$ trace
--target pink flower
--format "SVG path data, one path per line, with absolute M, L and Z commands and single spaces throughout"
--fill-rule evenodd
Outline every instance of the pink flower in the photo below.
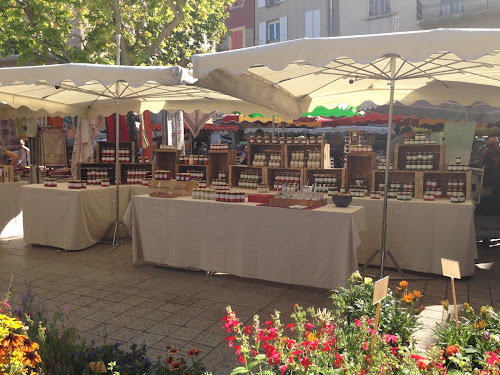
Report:
M 371 335 L 376 334 L 376 331 L 370 328 L 367 329 L 368 331 Z
M 356 325 L 356 327 L 360 327 L 361 325 L 361 321 L 359 319 L 355 319 Z
M 492 352 L 487 352 L 486 354 L 490 357 L 487 360 L 487 364 L 489 365 L 493 365 L 496 361 L 500 362 L 500 358 L 495 354 Z
M 285 374 L 283 373 L 287 370 L 288 366 L 288 365 L 285 364 L 281 366 L 280 365 L 279 369 L 281 372 L 281 374 Z
M 387 334 L 383 336 L 385 337 L 384 338 L 386 342 L 387 343 L 391 343 L 389 342 L 395 343 L 398 338 L 396 335 Z
M 369 349 L 369 344 L 366 342 L 364 342 L 362 348 L 364 349 L 362 350 L 368 351 Z
M 68 312 L 69 311 L 69 307 L 68 306 L 64 306 L 63 309 L 64 312 Z
M 306 323 L 305 326 L 305 328 L 309 331 L 315 328 L 317 328 L 311 323 Z

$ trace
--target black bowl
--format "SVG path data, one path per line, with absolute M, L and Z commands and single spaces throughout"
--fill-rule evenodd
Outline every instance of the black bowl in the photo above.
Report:
M 352 202 L 352 196 L 350 195 L 333 195 L 332 198 L 334 204 L 338 207 L 348 207 L 351 202 Z

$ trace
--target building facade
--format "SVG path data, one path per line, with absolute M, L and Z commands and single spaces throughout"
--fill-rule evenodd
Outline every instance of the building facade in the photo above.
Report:
M 230 33 L 230 34 L 225 40 L 220 43 L 219 50 L 230 50 L 253 46 L 255 38 L 254 32 L 255 16 L 255 0 L 236 0 L 229 9 L 229 16 L 225 23 Z
M 308 37 L 325 37 L 334 35 L 334 25 L 333 12 L 334 0 L 255 0 L 255 44 L 260 45 L 283 41 Z

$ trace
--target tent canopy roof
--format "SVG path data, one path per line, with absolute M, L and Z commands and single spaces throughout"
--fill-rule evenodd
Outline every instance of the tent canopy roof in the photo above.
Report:
M 478 101 L 500 106 L 500 29 L 438 29 L 424 31 L 328 38 L 302 39 L 231 51 L 193 56 L 195 78 L 199 78 L 197 85 L 208 88 L 217 88 L 221 92 L 272 108 L 296 118 L 320 105 L 329 106 L 345 103 L 356 106 L 368 100 L 378 105 L 386 104 L 389 100 L 390 87 L 387 83 L 392 78 L 396 80 L 395 100 L 402 101 L 417 89 L 431 85 L 427 91 L 428 99 L 413 94 L 408 100 L 414 102 L 423 98 L 436 105 L 451 99 L 463 105 L 469 105 Z M 394 71 L 391 75 L 391 59 L 396 58 Z

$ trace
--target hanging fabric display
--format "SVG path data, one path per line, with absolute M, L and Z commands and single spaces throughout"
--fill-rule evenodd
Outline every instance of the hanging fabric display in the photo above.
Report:
M 135 143 L 135 145 L 138 145 L 138 134 L 136 126 L 135 116 L 134 112 L 131 111 L 127 113 L 126 118 L 126 122 L 130 141 Z M 138 147 L 135 147 L 135 149 L 136 155 L 133 155 L 133 161 L 137 160 Z
M 193 138 L 196 138 L 201 130 L 208 120 L 212 119 L 216 115 L 216 111 L 208 112 L 210 113 L 205 113 L 199 110 L 197 110 L 191 113 L 187 113 L 183 111 L 184 121 L 186 125 L 192 134 Z
M 77 126 L 75 139 L 71 161 L 71 174 L 75 179 L 77 175 L 77 164 L 79 163 L 92 162 L 94 149 L 93 144 L 96 137 L 100 130 L 104 128 L 106 124 L 106 119 L 102 116 L 98 116 L 96 120 L 92 121 L 85 119 L 77 118 Z
M 176 146 L 177 150 L 181 150 L 181 155 L 185 154 L 184 129 L 183 115 L 183 111 L 177 111 L 175 114 L 167 113 L 167 126 L 169 143 L 167 144 Z
M 142 149 L 142 161 L 152 162 L 153 158 L 153 148 L 152 146 L 153 142 L 152 135 L 151 122 L 150 111 L 145 111 L 141 116 L 140 130 L 139 145 Z
M 24 129 L 27 127 L 22 125 L 26 125 L 26 119 L 21 120 L 16 118 L 16 128 L 17 138 L 25 138 L 27 137 L 26 130 Z
M 107 137 L 107 141 L 115 141 L 116 114 L 106 117 Z M 130 138 L 125 117 L 125 116 L 120 115 L 119 125 L 120 133 L 120 137 L 119 141 L 125 142 L 129 142 Z

